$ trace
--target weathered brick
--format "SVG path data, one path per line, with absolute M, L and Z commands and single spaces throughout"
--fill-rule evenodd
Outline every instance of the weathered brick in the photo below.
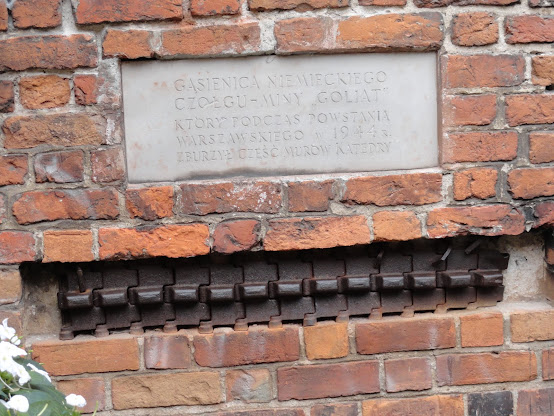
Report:
M 113 405 L 116 410 L 139 408 L 147 408 L 186 405 L 204 405 L 220 403 L 222 399 L 222 392 L 219 373 L 215 372 L 194 372 L 190 373 L 182 373 L 117 377 L 112 380 L 112 393 Z
M 543 350 L 542 355 L 542 371 L 544 380 L 554 380 L 554 348 L 552 348 L 547 350 Z
M 430 350 L 455 347 L 456 343 L 455 325 L 453 318 L 440 318 L 426 319 L 414 318 L 409 320 L 396 318 L 375 322 L 370 322 L 356 325 L 356 343 L 358 354 L 374 354 L 401 351 Z
M 2 322 L 6 319 L 8 319 L 7 324 L 11 327 L 15 329 L 17 334 L 21 334 L 23 325 L 21 314 L 21 312 L 19 311 L 0 310 L 0 322 Z
M 76 10 L 76 20 L 78 24 L 92 24 L 106 22 L 120 22 L 166 20 L 179 20 L 183 18 L 182 0 L 158 0 L 154 1 L 130 0 L 105 0 L 101 1 L 93 0 L 80 0 Z
M 408 358 L 404 359 L 390 359 L 385 361 L 385 380 L 387 392 L 397 392 L 410 390 L 417 391 L 426 390 L 432 388 L 432 380 L 431 363 L 430 359 L 424 358 Z
M 363 403 L 363 416 L 394 416 L 398 415 L 407 416 L 464 416 L 464 404 L 462 395 L 451 396 L 435 396 L 400 399 L 380 399 L 365 401 Z
M 4 156 L 0 156 L 0 186 L 22 184 L 25 182 L 25 177 L 28 171 L 27 155 L 6 155 Z
M 554 310 L 547 310 L 535 311 L 521 311 L 512 313 L 510 317 L 511 329 L 511 338 L 512 342 L 526 342 L 552 340 L 554 339 L 554 327 L 552 324 L 554 317 Z
M 192 56 L 197 56 L 219 54 L 236 54 L 259 51 L 260 45 L 260 28 L 258 24 L 249 22 L 232 25 L 192 26 L 186 26 L 179 29 L 169 30 L 162 32 L 161 48 L 160 53 L 163 56 L 173 56 L 177 55 Z
M 0 113 L 9 113 L 14 111 L 14 89 L 12 81 L 0 81 Z M 1 9 L 1 3 L 0 6 Z
M 92 152 L 91 151 L 92 181 L 99 183 L 104 183 L 122 180 L 125 175 L 125 165 L 124 156 L 121 147 L 110 147 L 108 148 Z
M 0 270 L 0 305 L 10 304 L 17 302 L 21 299 L 22 293 L 22 280 L 21 275 L 18 270 L 9 269 L 11 270 Z
M 23 231 L 0 231 L 0 264 L 16 264 L 28 261 L 34 261 L 36 256 L 36 243 L 32 233 Z
M 209 230 L 206 224 L 187 224 L 185 225 L 168 225 L 159 227 L 125 228 L 101 228 L 98 233 L 100 260 L 118 260 L 139 258 L 158 257 L 163 256 L 172 258 L 187 257 L 209 254 L 209 247 L 207 241 L 209 237 Z
M 225 412 L 221 412 L 213 414 L 213 416 L 305 416 L 304 410 L 298 409 L 265 409 L 263 410 L 254 410 Z
M 461 343 L 462 347 L 475 347 L 496 346 L 503 345 L 504 341 L 503 322 L 503 315 L 499 312 L 485 312 L 460 317 L 460 321 Z
M 413 239 L 421 238 L 421 224 L 415 213 L 411 212 L 397 211 L 382 211 L 374 214 L 373 219 L 373 225 L 375 241 L 405 241 Z
M 145 220 L 152 220 L 173 216 L 173 196 L 174 192 L 172 186 L 163 186 L 161 187 L 156 187 L 137 189 L 128 189 L 126 192 L 126 206 L 131 218 L 141 218 Z
M 117 193 L 112 189 L 95 190 L 91 189 L 84 190 L 78 189 L 66 189 L 62 190 L 32 191 L 23 193 L 17 196 L 12 207 L 13 214 L 20 225 L 45 221 L 53 221 L 63 219 L 71 219 L 75 220 L 90 219 L 96 220 L 103 219 L 115 219 L 119 215 Z
M 404 6 L 407 4 L 407 0 L 359 0 L 359 5 L 366 6 L 381 6 L 385 7 L 398 6 Z
M 144 356 L 146 369 L 182 369 L 189 368 L 191 364 L 191 355 L 189 343 L 187 336 L 179 334 L 175 335 L 153 335 L 145 338 L 144 345 Z
M 227 400 L 240 400 L 249 403 L 255 403 L 268 402 L 273 399 L 271 374 L 268 369 L 250 369 L 248 370 L 240 370 L 228 371 L 226 374 L 227 396 Z
M 437 365 L 437 379 L 439 386 L 451 385 L 463 385 L 525 381 L 534 380 L 537 376 L 537 361 L 534 352 L 530 351 L 505 351 L 497 353 L 484 353 L 449 355 L 444 355 L 436 357 Z
M 311 408 L 310 416 L 358 416 L 358 407 L 356 403 L 346 404 L 320 404 L 316 405 Z
M 330 34 L 333 26 L 333 22 L 330 18 L 324 17 L 301 17 L 299 18 L 294 18 L 277 21 L 274 28 L 274 33 L 277 44 L 277 52 L 285 53 L 302 52 L 317 52 L 328 48 L 328 37 Z
M 57 114 L 26 116 L 14 116 L 9 118 L 4 122 L 3 129 L 5 136 L 4 147 L 9 149 L 18 148 L 24 149 L 31 148 L 44 144 L 52 146 L 66 146 L 99 145 L 105 141 L 106 121 L 102 116 L 74 113 Z
M 444 7 L 451 5 L 461 6 L 472 5 L 485 5 L 502 6 L 506 6 L 517 2 L 519 0 L 415 0 L 414 3 L 417 7 L 428 8 Z
M 490 132 L 483 132 L 454 133 L 449 134 L 444 144 L 442 152 L 442 159 L 443 163 L 471 162 L 479 162 L 509 160 L 513 160 L 517 155 L 518 137 L 517 132 L 510 131 Z
M 531 132 L 529 135 L 529 146 L 530 144 L 529 155 L 530 161 L 533 163 L 548 163 L 554 161 L 554 132 Z
M 506 34 L 506 42 L 510 44 L 527 43 L 547 43 L 554 42 L 554 18 L 535 15 L 528 15 L 524 16 L 511 16 L 506 18 L 505 28 Z
M 506 119 L 510 126 L 530 124 L 541 124 L 554 123 L 554 94 L 519 94 L 517 95 L 510 95 L 506 96 Z
M 526 390 L 520 391 L 518 395 L 517 412 L 517 416 L 551 416 L 554 405 L 554 388 L 544 388 L 546 389 Z
M 148 58 L 153 57 L 154 52 L 151 45 L 152 39 L 152 33 L 145 30 L 121 30 L 109 29 L 107 32 L 103 42 L 103 57 L 114 57 L 128 59 Z
M 66 395 L 73 394 L 78 394 L 84 397 L 87 403 L 85 407 L 79 410 L 84 413 L 92 413 L 96 410 L 101 411 L 106 408 L 106 398 L 104 380 L 98 376 L 93 378 L 81 378 L 69 380 L 63 380 L 57 381 L 56 386 L 60 391 Z
M 275 213 L 279 212 L 282 201 L 280 184 L 276 183 L 266 182 L 258 181 L 260 182 L 245 182 L 210 184 L 186 184 L 181 186 L 183 197 L 183 213 L 187 214 L 206 215 L 212 213 L 245 212 L 270 213 Z
M 33 36 L 17 37 L 0 40 L 0 49 L 2 53 L 0 57 L 0 71 L 9 70 L 20 71 L 33 68 L 48 69 L 71 69 L 81 67 L 94 67 L 97 63 L 97 55 L 95 38 L 90 35 L 75 34 L 68 36 L 61 35 L 43 36 Z
M 318 211 L 327 211 L 329 207 L 329 203 L 333 198 L 333 180 L 328 180 L 324 181 L 314 181 L 292 182 L 288 182 L 288 211 L 293 212 Z
M 314 326 L 308 326 L 304 328 L 304 340 L 307 358 L 311 360 L 320 359 L 326 359 L 346 357 L 349 352 L 349 346 L 348 325 L 345 323 L 338 323 L 331 322 L 327 323 L 320 323 Z
M 496 116 L 497 110 L 496 95 L 460 95 L 456 96 L 447 97 L 443 106 L 444 125 L 449 126 L 484 125 L 492 124 Z
M 247 331 L 233 332 L 218 332 L 208 335 L 199 335 L 194 337 L 195 360 L 200 366 L 211 367 L 226 367 L 250 364 L 290 361 L 299 359 L 299 339 L 298 328 L 291 326 L 275 329 L 261 328 L 252 328 Z
M 532 79 L 533 83 L 546 86 L 554 84 L 554 55 L 543 55 L 539 56 L 532 56 Z
M 285 10 L 296 9 L 299 11 L 304 11 L 323 8 L 336 8 L 348 6 L 348 0 L 306 0 L 308 1 L 300 0 L 280 0 L 276 1 L 266 0 L 248 0 L 249 9 L 257 11 L 280 10 Z
M 347 217 L 322 217 L 292 218 L 271 220 L 264 241 L 264 247 L 266 251 L 299 250 L 317 248 L 327 248 L 339 246 L 350 246 L 360 244 L 368 244 L 370 240 L 370 233 L 365 216 L 349 216 Z
M 213 249 L 218 252 L 228 254 L 236 252 L 248 250 L 255 246 L 260 240 L 261 223 L 257 220 L 234 220 L 232 221 L 228 221 L 218 224 L 213 234 Z
M 470 198 L 488 199 L 496 196 L 496 186 L 498 178 L 498 171 L 493 168 L 473 168 L 454 173 L 453 192 L 455 200 L 463 200 Z
M 62 17 L 60 13 L 60 8 L 61 0 L 18 0 L 13 3 L 12 12 L 13 22 L 15 27 L 20 29 L 33 28 L 52 28 L 61 25 L 62 21 Z
M 360 394 L 376 393 L 380 391 L 379 380 L 379 365 L 376 360 L 335 364 L 317 365 L 309 365 L 290 367 L 282 367 L 277 370 L 278 398 L 281 401 L 296 399 L 300 400 L 348 396 Z
M 349 179 L 346 183 L 346 190 L 344 195 L 342 201 L 348 204 L 373 204 L 378 206 L 397 205 L 420 205 L 438 202 L 442 200 L 441 192 L 442 182 L 442 175 L 438 173 L 420 173 L 414 174 L 360 177 Z
M 491 13 L 485 12 L 474 12 L 470 13 L 463 13 L 455 16 L 453 20 L 452 31 L 452 42 L 457 45 L 464 46 L 480 46 L 493 44 L 497 42 L 499 37 L 498 30 L 498 25 L 496 22 L 496 16 Z
M 75 102 L 80 105 L 92 105 L 97 103 L 98 97 L 98 80 L 97 76 L 93 75 L 75 75 L 73 79 L 74 81 L 74 88 Z
M 32 356 L 34 360 L 43 364 L 45 368 L 51 375 L 58 376 L 89 373 L 113 372 L 139 369 L 139 349 L 137 339 L 126 336 L 118 337 L 114 336 L 102 339 L 88 338 L 84 339 L 80 338 L 70 341 L 41 341 L 32 345 Z
M 512 55 L 473 55 L 469 56 L 463 55 L 449 55 L 443 59 L 443 67 L 445 75 L 445 86 L 448 88 L 470 88 L 493 87 L 502 87 L 515 86 L 520 84 L 524 81 L 525 61 L 522 56 Z
M 492 416 L 513 416 L 513 399 L 511 391 L 501 391 L 503 392 L 481 393 L 468 394 L 468 416 L 479 416 L 483 415 Z
M 190 11 L 193 16 L 203 16 L 226 15 L 235 15 L 240 13 L 241 1 L 239 0 L 191 0 L 190 5 Z
M 554 202 L 541 202 L 543 203 L 538 203 L 535 207 L 534 215 L 536 219 L 534 226 L 539 227 L 545 225 L 554 225 Z
M 6 31 L 8 28 L 8 17 L 9 19 L 8 12 L 6 2 L 6 0 L 0 0 L 0 31 Z
M 44 253 L 43 262 L 89 262 L 94 260 L 94 256 L 92 251 L 93 241 L 92 231 L 88 230 L 49 230 L 44 232 Z
M 525 218 L 521 212 L 508 205 L 499 205 L 437 208 L 431 211 L 428 215 L 427 225 L 429 238 L 441 238 L 468 234 L 494 236 L 497 235 L 517 235 L 523 233 L 525 228 Z
M 550 196 L 554 195 L 554 168 L 524 168 L 522 169 L 516 169 L 509 172 L 508 177 L 509 192 L 512 194 L 513 198 L 525 199 L 529 199 L 542 196 Z
M 34 162 L 35 178 L 37 183 L 51 182 L 60 183 L 71 183 L 84 181 L 84 156 L 82 151 L 63 151 L 61 152 L 53 152 L 40 154 L 36 156 Z

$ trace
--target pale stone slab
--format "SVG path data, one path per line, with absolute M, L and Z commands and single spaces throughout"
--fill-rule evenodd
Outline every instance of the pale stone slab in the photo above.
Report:
M 436 58 L 434 53 L 358 54 L 311 56 L 267 56 L 221 59 L 194 59 L 175 61 L 126 62 L 122 64 L 125 131 L 129 180 L 134 183 L 237 176 L 310 174 L 315 173 L 354 172 L 432 167 L 438 165 Z

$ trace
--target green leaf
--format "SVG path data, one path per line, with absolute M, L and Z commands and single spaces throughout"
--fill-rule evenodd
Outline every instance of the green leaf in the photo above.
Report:
M 51 391 L 33 390 L 22 390 L 19 394 L 26 397 L 29 401 L 29 412 L 20 415 L 23 416 L 37 416 L 47 405 L 46 409 L 41 416 L 61 416 L 66 415 L 68 410 L 64 403 L 60 401 L 58 397 L 51 392 L 57 392 L 53 387 Z

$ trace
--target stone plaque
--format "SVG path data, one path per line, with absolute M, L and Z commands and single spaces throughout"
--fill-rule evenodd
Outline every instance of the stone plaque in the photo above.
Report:
M 123 62 L 122 73 L 127 164 L 130 182 L 143 182 L 262 175 L 283 175 L 352 172 L 432 167 L 438 165 L 436 58 L 435 53 L 401 54 L 357 54 L 310 56 L 265 56 L 223 59 L 194 59 L 174 61 Z

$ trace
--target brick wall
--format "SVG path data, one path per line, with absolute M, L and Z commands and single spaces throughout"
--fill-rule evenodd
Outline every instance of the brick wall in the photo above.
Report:
M 470 234 L 490 236 L 519 235 L 533 228 L 548 228 L 554 224 L 554 53 L 554 17 L 552 0 L 190 0 L 74 0 L 0 0 L 0 316 L 22 330 L 22 281 L 17 269 L 22 262 L 81 262 L 166 256 L 179 257 L 258 250 L 275 251 L 308 249 Z M 103 409 L 125 409 L 133 407 L 178 406 L 167 414 L 216 412 L 225 409 L 279 409 L 246 413 L 254 415 L 341 415 L 370 414 L 436 415 L 499 414 L 546 415 L 554 405 L 551 312 L 522 315 L 504 311 L 504 319 L 496 310 L 468 317 L 448 314 L 439 319 L 406 318 L 400 327 L 391 320 L 326 324 L 304 329 L 294 326 L 201 336 L 190 330 L 175 336 L 114 337 L 100 341 L 80 336 L 72 342 L 37 344 L 34 352 L 56 376 L 71 376 L 59 385 L 99 399 Z M 301 53 L 394 52 L 436 51 L 440 64 L 441 162 L 438 168 L 410 171 L 129 185 L 126 180 L 119 63 L 125 59 L 159 59 Z M 554 264 L 551 244 L 546 259 Z M 502 410 L 487 411 L 491 404 Z

